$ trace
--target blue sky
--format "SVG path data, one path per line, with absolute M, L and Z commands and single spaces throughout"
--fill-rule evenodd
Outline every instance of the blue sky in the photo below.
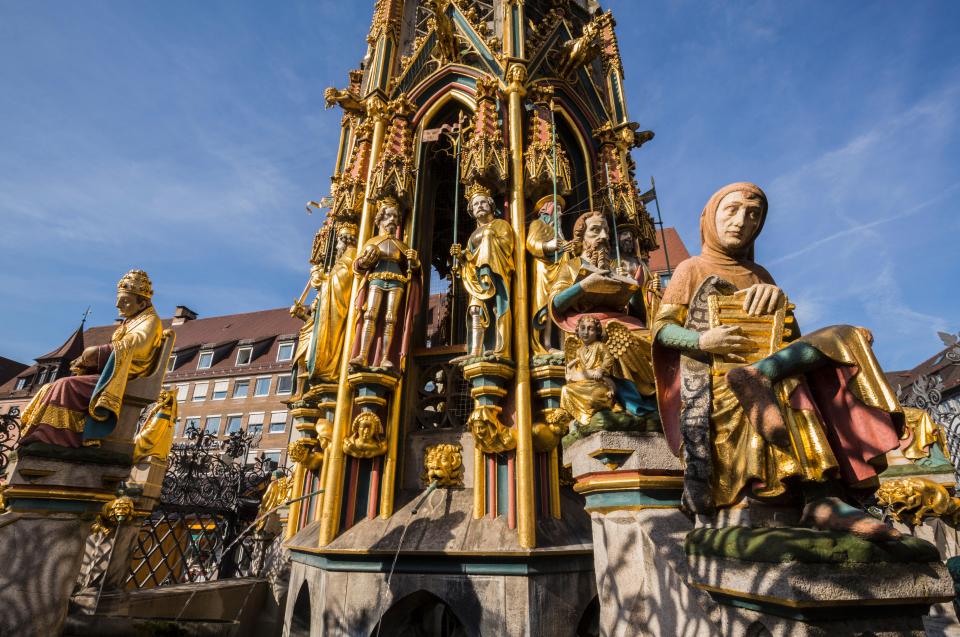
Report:
M 323 88 L 342 85 L 363 54 L 373 2 L 306 2 L 172 1 L 0 2 L 0 354 L 26 362 L 61 343 L 90 304 L 92 325 L 112 322 L 114 283 L 130 267 L 144 267 L 154 279 L 157 307 L 163 316 L 182 303 L 207 316 L 288 305 L 305 284 L 309 246 L 320 219 L 305 213 L 304 202 L 328 193 L 341 113 L 323 110 Z M 622 0 L 603 3 L 617 18 L 631 117 L 657 136 L 634 155 L 642 183 L 655 175 L 665 218 L 696 253 L 698 213 L 711 193 L 729 181 L 752 180 L 766 189 L 772 206 L 757 254 L 796 304 L 804 330 L 835 323 L 863 324 L 874 331 L 879 359 L 889 370 L 911 367 L 941 348 L 936 331 L 960 331 L 960 266 L 955 255 L 960 226 L 960 48 L 955 44 L 960 2 L 727 2 Z

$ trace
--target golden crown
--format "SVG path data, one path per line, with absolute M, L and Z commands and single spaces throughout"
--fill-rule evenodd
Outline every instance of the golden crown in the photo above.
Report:
M 492 197 L 492 193 L 491 189 L 478 182 L 473 182 L 466 188 L 465 195 L 468 201 L 472 200 L 475 196 L 480 195 L 487 197 Z
M 344 234 L 355 236 L 358 234 L 358 228 L 356 224 L 351 222 L 343 222 L 338 224 L 337 229 L 337 235 Z
M 146 272 L 139 269 L 132 269 L 123 276 L 118 283 L 117 287 L 118 291 L 124 291 L 132 293 L 150 300 L 153 294 L 152 284 Z

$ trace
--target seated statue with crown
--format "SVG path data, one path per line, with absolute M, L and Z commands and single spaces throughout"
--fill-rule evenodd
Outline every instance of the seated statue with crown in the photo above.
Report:
M 151 302 L 153 293 L 151 281 L 144 271 L 135 269 L 128 272 L 118 283 L 116 306 L 124 320 L 113 333 L 110 344 L 87 347 L 80 356 L 71 363 L 72 376 L 61 378 L 43 385 L 23 411 L 21 446 L 40 443 L 66 447 L 96 446 L 113 431 L 119 415 L 128 380 L 147 375 L 154 371 L 163 341 L 163 328 Z

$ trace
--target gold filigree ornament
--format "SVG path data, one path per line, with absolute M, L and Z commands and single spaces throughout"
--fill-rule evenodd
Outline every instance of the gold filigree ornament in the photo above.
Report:
M 303 466 L 310 471 L 318 471 L 323 463 L 324 455 L 320 447 L 319 440 L 314 438 L 304 437 L 289 443 L 288 448 L 288 458 L 294 462 Z
M 500 407 L 491 405 L 476 405 L 468 418 L 467 426 L 474 436 L 476 447 L 485 453 L 500 453 L 516 449 L 516 439 L 512 430 L 504 426 L 499 419 Z
M 960 498 L 951 496 L 948 490 L 942 485 L 926 478 L 914 477 L 905 477 L 883 482 L 876 494 L 879 506 L 887 509 L 893 520 L 913 525 L 920 525 L 924 518 L 933 517 L 940 518 L 947 523 L 956 524 L 960 521 Z
M 464 471 L 461 445 L 457 444 L 442 443 L 427 447 L 424 459 L 424 470 L 420 477 L 427 485 L 435 481 L 441 487 L 464 487 Z
M 109 501 L 104 504 L 96 518 L 92 526 L 93 533 L 101 533 L 104 537 L 108 536 L 123 523 L 133 518 L 135 507 L 133 500 L 128 496 L 121 496 Z
M 345 454 L 358 458 L 372 458 L 385 454 L 388 446 L 384 434 L 383 425 L 378 415 L 372 412 L 360 412 L 352 422 L 350 434 L 343 442 L 343 450 Z

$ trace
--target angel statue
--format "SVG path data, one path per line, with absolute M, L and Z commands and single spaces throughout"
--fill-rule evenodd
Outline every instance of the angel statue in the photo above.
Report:
M 633 382 L 628 377 L 629 369 L 638 363 L 636 347 L 629 330 L 623 325 L 615 321 L 608 322 L 606 331 L 599 319 L 591 315 L 583 315 L 577 320 L 576 335 L 568 336 L 565 345 L 565 385 L 561 388 L 560 407 L 578 427 L 581 436 L 599 430 L 642 430 L 646 422 L 646 409 L 636 410 L 639 395 Z

